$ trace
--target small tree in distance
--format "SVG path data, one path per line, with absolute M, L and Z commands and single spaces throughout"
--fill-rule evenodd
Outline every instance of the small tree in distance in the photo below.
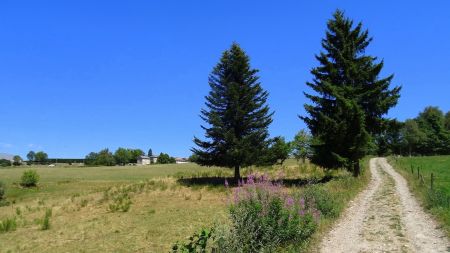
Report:
M 47 153 L 43 152 L 44 151 L 40 151 L 35 154 L 35 161 L 39 163 L 40 164 L 46 164 L 48 159 L 48 157 Z
M 27 155 L 28 162 L 31 163 L 35 160 L 35 152 L 33 151 L 29 151 Z
M 151 157 L 153 156 L 153 152 L 151 148 L 148 150 L 148 156 Z
M 302 129 L 295 135 L 294 139 L 291 143 L 294 157 L 299 161 L 301 159 L 304 164 L 306 162 L 306 158 L 310 157 L 312 154 L 311 141 L 312 143 L 312 136 L 306 131 Z
M 176 162 L 175 158 L 172 157 L 165 153 L 160 153 L 160 154 L 157 159 L 158 163 L 163 164 L 175 163 Z
M 13 158 L 13 165 L 18 166 L 22 164 L 22 159 L 19 155 L 15 155 Z
M 115 151 L 114 155 L 115 163 L 119 165 L 124 165 L 128 164 L 131 158 L 131 154 L 130 154 L 129 150 L 128 150 L 124 148 L 119 148 Z
M 289 156 L 292 150 L 290 142 L 286 142 L 284 137 L 278 136 L 277 136 L 270 141 L 269 147 L 267 151 L 267 155 L 260 161 L 262 162 L 257 164 L 262 165 L 272 165 L 277 163 L 281 164 L 285 163 L 284 162 Z
M 128 149 L 128 150 L 130 157 L 129 162 L 136 163 L 138 158 L 139 157 L 145 154 L 141 149 Z

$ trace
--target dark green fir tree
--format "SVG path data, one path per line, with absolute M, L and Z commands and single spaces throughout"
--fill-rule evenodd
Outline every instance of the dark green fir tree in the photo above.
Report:
M 240 168 L 256 164 L 265 155 L 269 142 L 268 127 L 272 121 L 272 114 L 266 102 L 269 93 L 262 89 L 257 74 L 258 70 L 251 68 L 249 58 L 237 43 L 233 43 L 230 49 L 224 52 L 220 61 L 209 76 L 209 84 L 211 89 L 205 103 L 207 109 L 201 109 L 201 118 L 208 124 L 202 127 L 205 131 L 205 140 L 194 137 L 194 143 L 198 146 L 192 149 L 193 153 L 198 156 L 197 163 L 206 166 L 220 166 L 234 168 L 235 179 L 240 179 Z
M 313 162 L 328 168 L 344 167 L 353 172 L 354 176 L 358 176 L 360 172 L 359 160 L 365 155 L 374 137 L 381 132 L 386 125 L 387 120 L 384 116 L 390 108 L 396 105 L 401 87 L 389 88 L 393 75 L 383 78 L 378 78 L 383 66 L 383 61 L 377 62 L 377 58 L 365 54 L 365 50 L 372 40 L 367 30 L 363 30 L 361 22 L 354 26 L 353 21 L 346 17 L 342 11 L 337 10 L 334 14 L 332 19 L 328 21 L 326 35 L 322 42 L 323 52 L 316 56 L 320 65 L 312 70 L 313 81 L 306 84 L 315 91 L 315 94 L 304 94 L 313 103 L 304 105 L 308 115 L 302 118 L 308 126 L 313 136 L 313 147 L 314 151 Z

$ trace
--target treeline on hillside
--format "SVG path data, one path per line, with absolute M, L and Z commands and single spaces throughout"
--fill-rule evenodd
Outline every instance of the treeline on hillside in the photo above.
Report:
M 405 122 L 400 122 L 396 120 L 389 121 L 385 131 L 375 140 L 378 148 L 378 155 L 382 155 L 393 154 L 406 156 L 409 155 L 446 155 L 450 154 L 450 111 L 445 114 L 437 107 L 429 106 L 424 109 L 416 118 L 406 120 Z
M 98 152 L 92 152 L 87 155 L 84 160 L 85 165 L 92 166 L 104 166 L 125 165 L 131 163 L 137 163 L 138 157 L 146 154 L 141 149 L 137 149 L 123 148 L 119 147 L 113 154 L 108 148 L 103 149 Z M 164 153 L 160 153 L 157 160 L 160 164 L 174 163 L 176 162 L 174 157 L 169 156 L 169 155 Z M 151 148 L 146 155 L 153 156 Z

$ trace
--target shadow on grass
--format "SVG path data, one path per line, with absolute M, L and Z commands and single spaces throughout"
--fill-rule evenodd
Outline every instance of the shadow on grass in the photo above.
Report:
M 225 179 L 231 187 L 239 185 L 237 181 L 234 177 L 191 177 L 189 178 L 180 178 L 176 181 L 180 184 L 186 186 L 208 186 L 217 187 L 225 185 Z M 334 178 L 328 175 L 320 179 L 284 179 L 281 181 L 284 186 L 290 187 L 295 186 L 302 186 L 310 184 L 319 184 L 328 182 Z M 247 181 L 247 177 L 243 177 L 242 180 Z M 275 183 L 280 181 L 272 181 Z

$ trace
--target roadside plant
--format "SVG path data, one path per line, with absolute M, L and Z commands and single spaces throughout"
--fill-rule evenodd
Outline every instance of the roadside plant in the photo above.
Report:
M 307 187 L 301 196 L 301 198 L 305 199 L 305 203 L 314 203 L 314 208 L 317 208 L 323 216 L 328 217 L 337 217 L 339 212 L 338 205 L 334 199 L 330 195 L 327 191 L 320 186 L 316 185 L 312 185 Z
M 282 183 L 273 183 L 265 176 L 250 175 L 246 181 L 241 181 L 238 187 L 233 190 L 230 211 L 231 226 L 229 238 L 222 238 L 222 245 L 226 246 L 228 251 L 241 252 L 271 252 L 276 251 L 282 247 L 286 247 L 290 245 L 300 245 L 306 241 L 312 234 L 316 230 L 320 213 L 316 208 L 313 200 L 307 200 L 303 198 L 295 198 L 283 191 Z
M 212 239 L 213 231 L 214 230 L 208 229 L 203 229 L 198 232 L 199 233 L 194 233 L 193 235 L 189 237 L 187 242 L 182 243 L 178 242 L 172 246 L 172 252 L 175 253 L 203 253 L 207 252 L 207 250 L 208 240 Z
M 35 170 L 26 170 L 22 175 L 20 185 L 24 187 L 35 187 L 37 184 L 40 178 L 38 174 Z

